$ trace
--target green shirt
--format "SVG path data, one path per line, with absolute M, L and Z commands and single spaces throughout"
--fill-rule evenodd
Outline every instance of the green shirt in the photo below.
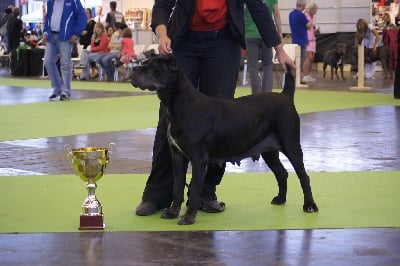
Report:
M 245 32 L 246 38 L 261 38 L 261 37 L 258 31 L 257 27 L 254 22 L 247 8 L 245 10 Z M 263 0 L 269 8 L 272 17 L 274 7 L 278 2 L 278 0 Z

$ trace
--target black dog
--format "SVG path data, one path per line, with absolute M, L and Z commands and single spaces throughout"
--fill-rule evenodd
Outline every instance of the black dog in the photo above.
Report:
M 279 194 L 273 198 L 272 204 L 280 205 L 286 203 L 287 183 L 288 173 L 279 160 L 279 151 L 283 152 L 290 161 L 299 177 L 304 196 L 303 211 L 308 212 L 317 212 L 318 208 L 313 198 L 309 178 L 305 170 L 303 162 L 303 155 L 300 143 L 300 124 L 299 117 L 293 102 L 293 98 L 295 87 L 295 81 L 292 75 L 287 73 L 283 93 L 270 93 L 246 96 L 232 100 L 213 98 L 198 92 L 177 64 L 175 58 L 171 57 L 152 58 L 142 65 L 134 68 L 131 81 L 133 86 L 152 91 L 156 91 L 169 116 L 168 136 L 172 155 L 174 182 L 173 203 L 169 209 L 164 210 L 162 218 L 174 218 L 178 217 L 184 197 L 184 190 L 188 161 L 192 166 L 192 178 L 187 211 L 183 216 L 179 217 L 178 224 L 194 224 L 201 201 L 201 195 L 208 163 L 212 163 L 221 165 L 226 162 L 238 163 L 244 158 L 250 157 L 256 160 L 261 156 L 275 175 L 279 188 Z
M 338 69 L 340 69 L 341 77 L 344 81 L 345 80 L 343 70 L 343 56 L 344 56 L 346 52 L 346 48 L 344 43 L 338 43 L 335 49 L 329 50 L 326 51 L 323 57 L 323 78 L 327 77 L 326 76 L 326 67 L 329 65 L 331 69 L 331 77 L 332 81 L 334 72 L 338 81 L 339 79 L 338 73 Z

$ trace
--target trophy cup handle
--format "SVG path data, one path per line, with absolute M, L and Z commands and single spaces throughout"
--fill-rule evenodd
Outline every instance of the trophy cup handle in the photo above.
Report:
M 114 143 L 110 143 L 108 147 L 109 149 L 109 156 L 112 157 L 113 157 L 116 151 L 116 144 Z
M 64 146 L 64 150 L 67 158 L 69 159 L 71 164 L 72 164 L 72 148 L 70 144 L 65 144 Z

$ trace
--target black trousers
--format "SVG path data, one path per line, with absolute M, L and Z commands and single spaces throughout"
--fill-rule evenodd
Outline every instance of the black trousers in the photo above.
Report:
M 201 32 L 188 31 L 180 42 L 172 48 L 178 63 L 195 87 L 201 92 L 212 97 L 227 98 L 233 98 L 237 82 L 241 54 L 239 45 L 231 36 L 228 29 L 224 29 L 220 31 Z M 160 105 L 159 114 L 159 120 L 154 141 L 153 152 L 152 170 L 148 178 L 142 198 L 143 202 L 153 202 L 157 204 L 161 207 L 169 207 L 172 201 L 173 183 L 171 156 L 168 143 L 167 134 L 167 118 L 166 113 L 162 105 Z M 217 199 L 216 193 L 216 187 L 221 181 L 226 168 L 215 165 L 209 165 L 202 194 L 202 199 L 207 201 Z
M 394 84 L 394 98 L 399 99 L 400 99 L 400 61 L 398 58 L 396 65 L 395 75 Z M 400 44 L 398 44 L 397 53 L 399 56 L 400 54 Z

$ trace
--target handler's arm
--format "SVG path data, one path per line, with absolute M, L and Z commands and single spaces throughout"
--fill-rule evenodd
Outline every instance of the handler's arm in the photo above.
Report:
M 171 40 L 168 36 L 167 33 L 167 29 L 165 25 L 163 24 L 161 24 L 156 27 L 155 32 L 158 38 L 159 42 L 159 51 L 161 55 L 166 55 L 172 53 L 171 44 Z

